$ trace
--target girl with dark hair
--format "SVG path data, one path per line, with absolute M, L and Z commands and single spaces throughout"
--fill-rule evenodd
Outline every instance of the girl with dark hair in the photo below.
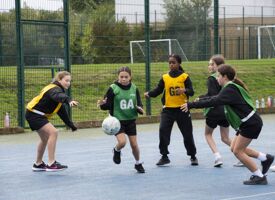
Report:
M 121 127 L 119 131 L 116 135 L 117 143 L 113 150 L 113 160 L 115 164 L 121 164 L 121 149 L 125 148 L 126 142 L 126 135 L 127 135 L 131 146 L 133 155 L 136 161 L 135 166 L 134 166 L 138 173 L 144 173 L 145 171 L 140 160 L 140 152 L 137 141 L 136 119 L 139 114 L 144 114 L 143 106 L 141 100 L 139 91 L 134 83 L 131 82 L 132 77 L 130 67 L 121 67 L 118 71 L 118 80 L 111 84 L 107 92 L 102 100 L 98 100 L 97 105 L 103 110 L 109 110 L 110 114 L 118 119 L 121 123 Z
M 274 159 L 272 155 L 259 152 L 248 147 L 252 140 L 253 139 L 257 139 L 261 131 L 263 125 L 261 117 L 256 112 L 255 106 L 253 105 L 253 101 L 249 95 L 245 84 L 240 79 L 236 78 L 236 71 L 229 65 L 222 64 L 218 69 L 217 79 L 220 85 L 223 87 L 219 94 L 215 96 L 195 102 L 184 103 L 181 107 L 182 111 L 187 112 L 192 108 L 200 108 L 211 107 L 220 105 L 224 105 L 225 111 L 225 115 L 229 123 L 236 131 L 236 135 L 231 144 L 231 150 L 238 159 L 253 173 L 249 180 L 244 181 L 243 184 L 248 185 L 266 185 L 267 183 L 266 174 L 270 167 Z M 256 164 L 251 158 L 252 157 L 261 160 L 262 170 L 259 169 Z
M 220 126 L 220 131 L 221 139 L 226 145 L 230 146 L 231 141 L 229 137 L 229 124 L 225 117 L 224 111 L 223 113 L 224 108 L 221 104 L 220 106 L 217 106 L 209 108 L 204 109 L 204 115 L 206 119 L 205 132 L 205 138 L 208 144 L 214 155 L 215 159 L 214 163 L 214 167 L 219 167 L 223 164 L 221 155 L 219 152 L 213 137 L 213 133 L 214 129 L 218 126 Z M 200 95 L 196 100 L 196 101 L 216 95 L 220 92 L 221 88 L 216 78 L 218 66 L 222 64 L 224 64 L 225 60 L 223 56 L 221 55 L 213 55 L 210 59 L 209 61 L 208 68 L 209 73 L 211 73 L 207 80 L 207 93 L 203 95 Z
M 188 102 L 189 96 L 193 96 L 194 93 L 191 80 L 188 74 L 184 72 L 181 66 L 181 56 L 174 54 L 170 55 L 168 60 L 170 71 L 162 76 L 156 88 L 151 91 L 144 93 L 146 98 L 152 97 L 156 97 L 161 94 L 163 94 L 162 98 L 163 108 L 161 113 L 161 117 L 159 131 L 159 149 L 162 156 L 156 165 L 161 166 L 170 163 L 170 159 L 168 157 L 169 152 L 168 149 L 170 142 L 171 133 L 174 122 L 176 121 L 179 128 L 183 137 L 185 147 L 187 151 L 187 155 L 191 156 L 191 165 L 198 165 L 198 161 L 196 157 L 196 149 L 193 136 L 193 130 L 191 118 L 190 113 L 185 113 L 181 112 L 180 107 L 183 103 Z

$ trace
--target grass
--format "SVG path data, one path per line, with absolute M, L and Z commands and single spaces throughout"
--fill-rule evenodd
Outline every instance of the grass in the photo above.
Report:
M 109 86 L 117 78 L 116 69 L 126 64 L 92 64 L 88 65 L 71 65 L 73 79 L 71 92 L 74 99 L 80 101 L 80 108 L 73 108 L 73 117 L 74 121 L 78 121 L 100 120 L 107 116 L 107 111 L 101 111 L 96 106 L 97 100 L 103 97 Z M 244 81 L 247 85 L 251 95 L 254 100 L 264 97 L 265 99 L 269 96 L 275 96 L 275 59 L 268 59 L 264 60 L 231 60 L 226 62 L 236 68 L 238 77 Z M 1 114 L 0 118 L 3 122 L 4 112 L 10 112 L 13 127 L 17 125 L 17 84 L 16 67 L 12 67 L 0 67 L 0 85 L 1 93 L 0 98 L 1 102 L 0 109 Z M 26 69 L 24 74 L 25 76 L 25 102 L 27 102 L 37 95 L 42 88 L 51 81 L 51 69 Z M 206 93 L 206 80 L 208 76 L 207 67 L 208 61 L 203 61 L 199 62 L 188 62 L 182 64 L 183 68 L 190 76 L 196 94 L 190 100 L 202 94 Z M 145 91 L 145 63 L 127 65 L 132 69 L 132 75 L 133 81 L 138 87 L 141 94 L 144 107 L 146 104 L 143 94 Z M 152 63 L 150 72 L 151 88 L 155 87 L 160 79 L 162 74 L 168 71 L 167 63 Z M 152 115 L 159 115 L 161 108 L 160 96 L 151 99 Z M 58 124 L 62 124 L 60 120 L 55 117 L 54 121 Z

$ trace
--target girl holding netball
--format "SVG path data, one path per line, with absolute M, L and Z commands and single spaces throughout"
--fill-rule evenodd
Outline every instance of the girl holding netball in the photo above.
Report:
M 144 173 L 145 171 L 140 160 L 140 151 L 138 146 L 137 139 L 136 121 L 138 113 L 142 114 L 144 113 L 143 106 L 141 100 L 139 91 L 135 84 L 131 82 L 132 76 L 131 71 L 129 67 L 125 66 L 126 67 L 121 67 L 118 71 L 118 80 L 111 84 L 107 92 L 102 100 L 98 100 L 97 105 L 103 110 L 109 110 L 110 114 L 118 119 L 121 123 L 121 127 L 119 131 L 116 135 L 117 143 L 113 150 L 113 160 L 115 164 L 121 164 L 121 150 L 125 147 L 126 143 L 126 135 L 128 137 L 132 151 L 134 157 L 136 162 L 134 167 L 138 173 Z
M 252 173 L 250 179 L 243 182 L 246 185 L 266 185 L 267 183 L 266 174 L 274 159 L 272 155 L 259 152 L 248 147 L 252 140 L 253 139 L 257 139 L 261 131 L 263 125 L 261 117 L 256 112 L 256 110 L 252 100 L 248 93 L 247 88 L 243 82 L 240 79 L 236 78 L 236 71 L 229 65 L 222 64 L 218 69 L 217 79 L 220 85 L 223 87 L 219 94 L 215 96 L 195 102 L 189 102 L 182 105 L 181 109 L 185 112 L 192 108 L 200 108 L 211 107 L 220 105 L 224 105 L 225 109 L 225 115 L 229 123 L 236 131 L 236 136 L 231 143 L 231 150 L 234 154 Z M 259 169 L 256 164 L 251 158 L 252 157 L 260 160 L 262 165 L 262 170 Z

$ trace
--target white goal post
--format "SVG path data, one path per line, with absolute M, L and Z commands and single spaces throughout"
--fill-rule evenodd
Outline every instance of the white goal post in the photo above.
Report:
M 262 54 L 261 49 L 261 29 L 265 29 L 266 30 L 270 40 L 272 46 L 274 51 L 275 51 L 275 46 L 274 42 L 272 38 L 272 36 L 269 29 L 267 28 L 275 28 L 275 25 L 269 25 L 265 26 L 258 26 L 257 30 L 258 38 L 258 59 L 261 59 L 261 52 Z
M 156 43 L 157 42 L 167 42 L 168 44 L 168 51 L 169 55 L 173 53 L 172 42 L 174 42 L 177 46 L 179 49 L 181 55 L 183 55 L 184 59 L 188 60 L 180 44 L 177 39 L 156 39 L 154 40 L 150 40 L 150 44 L 152 42 Z M 145 40 L 138 40 L 134 41 L 130 41 L 130 52 L 131 64 L 135 63 L 134 62 L 133 49 L 133 44 L 136 44 L 139 48 L 144 57 L 145 55 L 145 53 L 143 47 L 142 48 L 141 43 L 145 43 Z

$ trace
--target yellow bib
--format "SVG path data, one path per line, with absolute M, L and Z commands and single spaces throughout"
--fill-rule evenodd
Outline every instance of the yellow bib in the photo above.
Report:
M 186 79 L 188 76 L 188 74 L 184 73 L 179 76 L 174 78 L 169 75 L 170 74 L 165 74 L 164 73 L 163 78 L 165 85 L 165 107 L 175 108 L 179 107 L 183 104 L 187 102 L 187 96 L 184 94 L 179 94 L 181 95 L 176 94 L 176 89 L 178 88 L 185 89 L 185 87 L 184 83 Z
M 34 106 L 39 103 L 39 102 L 43 97 L 46 92 L 51 89 L 55 87 L 57 87 L 57 85 L 51 83 L 51 84 L 48 85 L 41 90 L 40 94 L 32 99 L 27 105 L 27 109 L 30 111 L 37 113 L 41 113 L 41 115 L 45 115 L 48 119 L 49 118 L 56 113 L 57 113 L 62 105 L 62 103 L 58 103 L 57 107 L 55 109 L 52 113 L 49 113 L 47 114 L 40 111 L 37 112 L 37 110 L 33 109 Z

